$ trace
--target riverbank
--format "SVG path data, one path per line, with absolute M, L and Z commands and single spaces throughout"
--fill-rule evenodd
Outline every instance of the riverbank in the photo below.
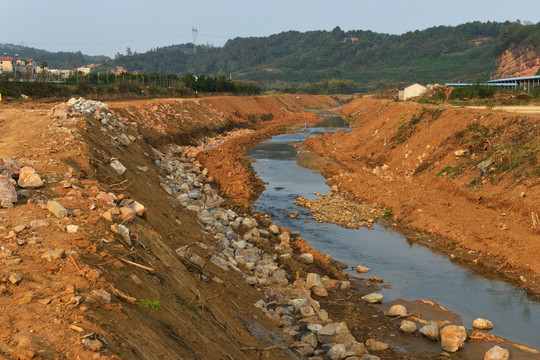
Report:
M 11 191 L 1 210 L 0 233 L 3 237 L 0 309 L 0 352 L 10 358 L 51 358 L 112 359 L 126 357 L 137 359 L 169 358 L 250 359 L 263 353 L 274 359 L 294 358 L 299 348 L 313 356 L 329 356 L 330 349 L 353 360 L 352 346 L 359 358 L 366 358 L 363 348 L 372 353 L 370 359 L 407 359 L 442 358 L 440 345 L 417 334 L 402 334 L 399 323 L 357 298 L 377 290 L 376 282 L 351 280 L 354 289 L 347 289 L 347 279 L 338 267 L 322 254 L 310 251 L 299 234 L 274 227 L 262 213 L 254 217 L 239 205 L 228 207 L 226 183 L 217 178 L 233 178 L 238 169 L 236 160 L 214 162 L 215 174 L 185 155 L 178 145 L 198 145 L 205 138 L 238 128 L 264 131 L 263 136 L 254 131 L 242 131 L 231 143 L 225 159 L 237 159 L 241 150 L 285 128 L 315 120 L 312 114 L 293 116 L 293 112 L 337 106 L 335 98 L 302 96 L 153 100 L 106 104 L 74 102 L 58 106 L 47 115 L 48 106 L 33 104 L 1 106 L 4 133 L 0 147 L 2 169 L 12 180 L 2 182 Z M 22 188 L 21 168 L 34 167 L 44 183 Z M 492 343 L 480 343 L 479 350 L 482 355 Z M 316 302 L 312 303 L 299 285 L 303 281 L 310 298 Z
M 437 107 L 377 100 L 357 99 L 339 110 L 349 119 L 355 130 L 306 140 L 307 148 L 330 160 L 323 172 L 331 186 L 335 186 L 341 194 L 348 198 L 385 207 L 392 222 L 415 231 L 417 240 L 435 244 L 448 252 L 449 256 L 487 267 L 536 294 L 540 291 L 540 261 L 536 255 L 540 250 L 537 240 L 540 228 L 531 217 L 538 214 L 537 204 L 540 199 L 538 168 L 538 130 L 539 117 L 535 115 L 520 115 L 499 111 L 463 109 L 445 106 Z

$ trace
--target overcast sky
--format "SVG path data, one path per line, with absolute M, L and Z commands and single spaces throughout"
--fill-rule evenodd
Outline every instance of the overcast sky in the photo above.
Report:
M 227 40 L 237 37 L 266 36 L 290 30 L 306 31 L 313 30 L 331 30 L 337 26 L 344 30 L 371 30 L 377 32 L 396 34 L 442 25 L 456 25 L 472 21 L 530 21 L 536 23 L 540 20 L 540 0 L 264 0 L 175 0 L 28 0 L 24 2 L 1 0 L 0 13 L 1 24 L 0 43 L 22 44 L 52 51 L 81 51 L 86 54 L 114 56 L 116 52 L 125 53 L 128 46 L 132 51 L 143 52 L 156 47 L 192 42 L 192 26 L 198 29 L 197 43 L 223 46 Z

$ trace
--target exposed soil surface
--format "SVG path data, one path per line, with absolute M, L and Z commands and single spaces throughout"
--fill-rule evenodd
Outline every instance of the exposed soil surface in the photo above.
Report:
M 257 286 L 248 285 L 237 273 L 210 269 L 217 281 L 204 281 L 181 261 L 174 250 L 198 242 L 212 247 L 212 234 L 204 230 L 196 216 L 172 201 L 163 184 L 165 175 L 155 163 L 156 151 L 152 148 L 166 149 L 167 144 L 200 145 L 204 138 L 237 129 L 246 129 L 219 147 L 201 151 L 197 156 L 235 210 L 245 211 L 263 185 L 255 177 L 247 159 L 240 156 L 247 147 L 297 124 L 317 121 L 309 109 L 334 107 L 339 104 L 334 98 L 322 96 L 263 96 L 123 101 L 108 104 L 115 120 L 91 116 L 65 117 L 60 110 L 49 117 L 48 112 L 55 104 L 25 103 L 0 104 L 0 167 L 17 181 L 22 166 L 33 166 L 45 183 L 38 188 L 18 189 L 19 197 L 12 207 L 0 208 L 0 357 L 21 359 L 283 359 L 297 356 L 285 349 L 295 340 L 285 334 L 277 321 L 253 306 L 263 297 Z M 324 170 L 344 196 L 389 207 L 400 222 L 458 242 L 456 249 L 471 248 L 478 262 L 497 260 L 501 271 L 516 271 L 526 277 L 526 285 L 536 284 L 526 271 L 538 274 L 537 244 L 529 239 L 538 237 L 527 216 L 538 203 L 538 178 L 528 177 L 519 182 L 505 174 L 472 190 L 462 186 L 471 180 L 464 175 L 435 177 L 441 166 L 460 164 L 453 153 L 457 148 L 451 128 L 460 119 L 496 127 L 516 115 L 472 110 L 447 109 L 434 124 L 442 127 L 432 132 L 433 144 L 430 151 L 420 139 L 395 146 L 396 158 L 389 151 L 398 122 L 422 113 L 422 107 L 363 100 L 342 108 L 358 129 L 348 134 L 338 134 L 309 142 L 310 147 L 334 160 Z M 314 296 L 334 321 L 346 321 L 353 336 L 362 343 L 371 338 L 391 340 L 394 347 L 375 353 L 382 359 L 442 359 L 439 345 L 416 335 L 400 334 L 398 321 L 393 321 L 358 297 L 378 289 L 376 284 L 359 280 L 356 290 L 347 290 L 319 297 Z M 321 258 L 313 264 L 304 264 L 298 256 L 308 248 L 297 235 L 290 244 L 297 246 L 292 258 L 279 264 L 292 284 L 297 271 L 303 279 L 310 272 L 345 279 L 339 268 Z M 146 214 L 132 218 L 117 213 L 122 199 L 139 201 L 146 209 Z M 68 216 L 58 219 L 46 206 L 51 199 L 66 207 Z M 113 224 L 129 226 L 131 241 L 111 230 Z M 418 170 L 418 156 L 437 168 L 431 172 Z M 127 169 L 121 175 L 110 166 L 117 158 Z M 538 121 L 527 117 L 523 122 Z
M 540 117 L 535 115 L 522 115 L 501 111 L 469 109 L 446 106 L 437 107 L 380 100 L 358 99 L 339 109 L 350 121 L 355 130 L 309 139 L 305 142 L 306 147 L 328 159 L 324 172 L 329 184 L 338 188 L 338 192 L 349 198 L 385 207 L 395 222 L 416 230 L 418 239 L 436 243 L 452 254 L 472 262 L 485 265 L 520 283 L 534 292 L 539 293 L 540 257 L 540 227 L 532 217 L 536 218 L 540 196 L 540 148 L 539 143 Z

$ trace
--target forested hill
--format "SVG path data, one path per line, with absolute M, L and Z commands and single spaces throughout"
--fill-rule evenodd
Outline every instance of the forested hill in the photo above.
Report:
M 398 35 L 384 34 L 361 30 L 343 31 L 338 27 L 331 31 L 312 31 L 306 32 L 290 31 L 266 37 L 237 38 L 230 40 L 222 47 L 198 46 L 195 53 L 192 44 L 183 44 L 154 49 L 145 53 L 125 55 L 118 54 L 114 60 L 101 56 L 90 56 L 80 53 L 55 53 L 16 45 L 0 44 L 0 54 L 7 52 L 11 55 L 16 52 L 22 57 L 34 58 L 38 64 L 42 61 L 48 61 L 49 67 L 70 69 L 74 64 L 79 66 L 91 63 L 104 63 L 97 71 L 104 71 L 120 66 L 131 72 L 170 74 L 205 74 L 211 76 L 232 76 L 232 80 L 248 80 L 257 81 L 268 87 L 304 87 L 308 84 L 336 79 L 355 81 L 354 89 L 364 90 L 398 85 L 409 82 L 466 82 L 489 78 L 495 72 L 495 58 L 508 49 L 531 45 L 540 54 L 540 24 L 523 25 L 518 21 L 501 23 L 495 22 L 475 22 L 454 26 L 440 26 Z
M 494 71 L 495 46 L 499 38 L 511 23 L 475 22 L 452 27 L 442 26 L 396 35 L 381 34 L 370 31 L 343 31 L 338 27 L 331 31 L 316 31 L 304 32 L 290 31 L 266 37 L 237 38 L 229 41 L 221 48 L 199 46 L 194 54 L 192 44 L 178 45 L 156 49 L 147 53 L 130 56 L 122 56 L 112 61 L 108 65 L 119 65 L 131 71 L 170 73 L 203 73 L 213 75 L 232 75 L 233 79 L 245 79 L 261 81 L 268 85 L 291 86 L 333 79 L 352 80 L 363 85 L 380 83 L 417 81 L 424 82 L 466 81 L 475 80 L 480 76 L 486 78 Z
M 45 60 L 47 62 L 49 68 L 64 69 L 69 69 L 74 66 L 80 67 L 81 66 L 93 63 L 98 63 L 106 60 L 110 60 L 110 58 L 106 56 L 92 56 L 83 54 L 79 51 L 75 52 L 52 52 L 21 45 L 7 44 L 0 44 L 0 56 L 6 55 L 8 56 L 15 57 L 30 58 L 35 60 L 38 65 Z

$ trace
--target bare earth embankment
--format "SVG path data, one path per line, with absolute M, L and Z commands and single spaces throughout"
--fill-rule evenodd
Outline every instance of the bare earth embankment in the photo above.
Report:
M 95 105 L 59 104 L 54 112 L 48 111 L 56 104 L 24 103 L 0 104 L 0 357 L 15 359 L 277 359 L 309 357 L 313 359 L 442 359 L 440 342 L 400 331 L 400 321 L 393 321 L 359 297 L 378 289 L 374 280 L 357 281 L 353 288 L 341 270 L 326 257 L 309 248 L 300 235 L 275 227 L 263 216 L 256 216 L 247 210 L 262 187 L 242 153 L 256 143 L 296 125 L 317 121 L 310 109 L 336 107 L 336 99 L 324 96 L 262 96 L 122 101 Z M 437 234 L 472 260 L 489 265 L 491 261 L 509 274 L 526 276 L 525 285 L 535 284 L 526 271 L 538 273 L 537 247 L 529 238 L 538 236 L 526 215 L 538 204 L 538 178 L 529 174 L 536 171 L 532 163 L 510 167 L 528 173 L 492 170 L 506 154 L 498 141 L 518 133 L 529 158 L 538 135 L 534 118 L 487 111 L 452 109 L 434 110 L 412 105 L 358 100 L 342 108 L 358 130 L 307 141 L 315 151 L 336 161 L 324 171 L 339 191 L 357 200 L 381 204 L 392 210 L 396 221 L 429 232 L 425 237 Z M 492 337 L 476 344 L 469 332 L 469 358 L 479 357 L 500 340 Z M 418 317 L 412 313 L 410 319 L 423 326 L 439 308 L 432 304 Z M 482 178 L 474 167 L 487 157 L 492 159 Z M 443 326 L 454 318 L 448 312 L 432 317 Z M 228 138 L 217 140 L 211 138 L 235 130 Z M 221 146 L 205 149 L 205 145 L 225 141 Z
M 355 130 L 306 140 L 305 145 L 314 152 L 331 160 L 324 171 L 330 185 L 335 185 L 340 193 L 354 199 L 386 207 L 390 221 L 416 230 L 417 240 L 437 243 L 453 255 L 491 268 L 537 293 L 539 292 L 540 258 L 540 225 L 536 221 L 539 212 L 540 190 L 540 116 L 518 114 L 502 111 L 473 109 L 391 102 L 380 100 L 358 99 L 341 108 L 340 112 L 348 117 Z

